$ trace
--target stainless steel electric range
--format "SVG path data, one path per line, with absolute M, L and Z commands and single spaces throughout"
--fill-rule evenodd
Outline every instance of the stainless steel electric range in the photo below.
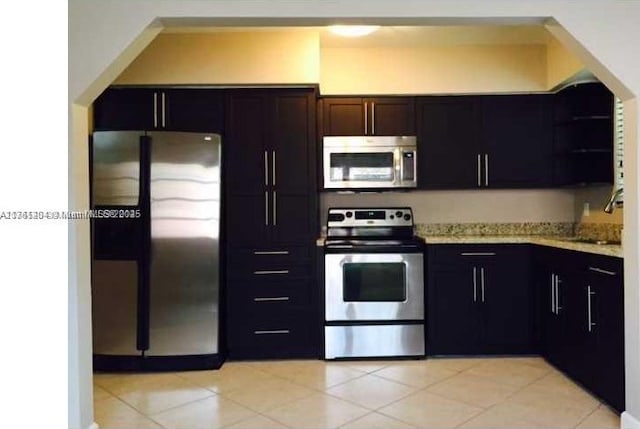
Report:
M 425 334 L 423 241 L 414 236 L 413 210 L 406 207 L 396 208 L 329 208 L 327 224 L 327 238 L 325 246 L 325 359 L 409 356 L 425 356 Z

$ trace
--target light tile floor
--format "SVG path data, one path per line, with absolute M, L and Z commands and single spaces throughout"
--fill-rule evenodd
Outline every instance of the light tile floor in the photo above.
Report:
M 619 429 L 619 416 L 540 358 L 463 358 L 418 360 L 333 362 L 304 361 L 228 362 L 219 371 L 141 374 L 94 374 L 95 418 L 101 429 L 259 429 L 282 428 L 408 429 L 412 428 L 525 429 L 544 428 Z

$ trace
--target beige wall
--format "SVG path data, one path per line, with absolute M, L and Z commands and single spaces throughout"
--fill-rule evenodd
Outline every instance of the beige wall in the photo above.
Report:
M 323 226 L 326 222 L 327 208 L 332 207 L 345 207 L 350 206 L 361 207 L 412 206 L 416 223 L 467 223 L 484 222 L 488 223 L 515 222 L 574 222 L 574 196 L 572 190 L 459 190 L 457 191 L 422 191 L 387 193 L 356 194 L 322 193 L 320 198 L 321 220 Z
M 547 89 L 546 74 L 546 49 L 544 45 L 507 45 L 503 46 L 476 46 L 418 47 L 399 48 L 395 47 L 365 48 L 321 48 L 320 86 L 323 94 L 404 94 L 510 92 L 543 91 Z
M 584 66 L 576 57 L 566 50 L 564 46 L 556 39 L 552 37 L 547 46 L 547 88 L 554 88 L 560 84 L 584 69 Z
M 273 31 L 241 32 L 160 34 L 133 62 L 116 80 L 115 84 L 246 84 L 317 83 L 319 79 L 319 36 L 317 31 L 303 30 L 296 30 L 291 32 Z
M 549 45 L 491 45 L 388 47 L 321 48 L 319 31 L 312 29 L 294 29 L 288 30 L 244 32 L 164 33 L 157 36 L 113 83 L 120 84 L 252 84 L 319 83 L 323 94 L 399 94 L 517 92 L 544 91 L 571 76 L 581 69 L 581 64 L 554 39 Z

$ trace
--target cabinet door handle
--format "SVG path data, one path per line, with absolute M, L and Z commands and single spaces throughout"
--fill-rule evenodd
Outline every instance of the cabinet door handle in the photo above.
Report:
M 481 155 L 479 154 L 477 154 L 477 186 L 480 187 L 482 186 L 481 181 Z
M 474 265 L 473 270 L 473 302 L 477 302 L 477 269 Z
M 274 149 L 272 152 L 272 186 L 276 187 L 276 152 Z
M 593 328 L 593 327 L 597 324 L 592 321 L 592 304 L 591 299 L 592 295 L 596 295 L 594 294 L 596 293 L 591 290 L 590 284 L 587 288 L 587 298 L 588 320 L 588 332 L 592 332 Z
M 364 134 L 367 135 L 368 125 L 368 102 L 364 102 Z
M 288 255 L 289 253 L 289 251 L 284 250 L 282 251 L 253 251 L 254 255 Z
M 265 191 L 265 226 L 267 226 L 269 225 L 268 220 L 269 209 L 268 204 L 268 191 Z
M 485 186 L 488 187 L 489 185 L 489 159 L 488 154 L 486 154 L 484 155 L 485 165 Z
M 153 116 L 154 128 L 158 128 L 158 97 L 157 92 L 154 92 L 153 97 Z
M 258 270 L 253 272 L 256 275 L 266 275 L 285 274 L 289 274 L 289 270 Z
M 555 314 L 555 274 L 552 273 L 551 276 L 550 292 L 551 298 L 551 312 Z
M 275 191 L 273 191 L 273 208 L 272 206 L 273 212 L 273 226 L 276 226 L 277 224 L 277 192 Z
M 280 334 L 289 334 L 291 330 L 285 329 L 281 330 L 256 330 L 255 329 L 254 334 L 259 335 Z
M 463 252 L 459 254 L 462 256 L 495 256 L 496 254 L 496 252 Z
M 265 186 L 267 186 L 269 185 L 268 180 L 268 152 L 266 149 L 264 152 L 264 178 Z
M 588 269 L 591 271 L 595 272 L 612 276 L 614 276 L 618 273 L 612 271 L 606 270 L 600 268 L 594 267 L 589 266 Z
M 375 103 L 373 102 L 371 102 L 371 134 L 374 135 L 375 135 Z
M 560 311 L 562 308 L 559 304 L 559 285 L 561 282 L 558 275 L 556 275 L 555 284 L 555 290 L 556 310 L 556 314 L 559 315 Z
M 290 298 L 288 296 L 284 296 L 282 297 L 258 297 L 254 298 L 254 302 L 264 302 L 283 301 L 289 301 Z
M 480 270 L 481 274 L 481 300 L 484 304 L 485 300 L 485 275 L 484 277 L 485 272 L 483 267 L 482 266 Z
M 162 98 L 161 96 L 162 102 L 162 111 L 161 122 L 162 128 L 165 128 L 166 127 L 165 118 L 166 107 L 165 92 L 162 92 Z

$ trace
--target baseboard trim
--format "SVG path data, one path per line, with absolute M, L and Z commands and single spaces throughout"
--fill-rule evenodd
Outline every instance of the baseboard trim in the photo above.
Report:
M 630 413 L 626 411 L 622 413 L 621 418 L 621 428 L 624 429 L 640 429 L 640 420 L 639 420 L 630 414 Z

